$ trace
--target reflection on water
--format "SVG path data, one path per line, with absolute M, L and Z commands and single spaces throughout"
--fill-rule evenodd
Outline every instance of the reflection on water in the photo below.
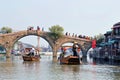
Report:
M 93 58 L 87 57 L 87 62 L 94 65 L 101 65 L 99 64 L 104 65 L 110 65 L 119 66 L 120 65 L 120 61 L 116 61 L 111 59 L 107 59 L 97 58 Z
M 84 61 L 82 65 L 60 65 L 59 62 L 54 62 L 54 59 L 53 61 L 52 56 L 40 56 L 42 57 L 40 61 L 36 62 L 25 62 L 23 61 L 21 56 L 14 56 L 10 59 L 6 59 L 5 57 L 1 57 L 0 60 L 0 80 L 42 80 L 40 79 L 45 80 L 120 80 L 120 67 L 117 65 L 115 65 L 104 63 L 104 61 L 100 61 L 98 60 L 94 61 L 92 58 L 87 59 L 88 61 L 89 62 Z

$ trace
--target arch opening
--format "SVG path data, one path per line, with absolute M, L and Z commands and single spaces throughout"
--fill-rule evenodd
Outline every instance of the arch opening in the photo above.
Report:
M 33 47 L 34 48 L 37 50 L 39 50 L 39 54 L 43 54 L 47 52 L 51 52 L 52 50 L 51 46 L 48 41 L 44 38 L 40 36 L 34 35 L 26 35 L 28 36 L 24 36 L 20 38 L 15 41 L 12 49 L 12 53 L 15 54 L 25 54 L 26 50 L 28 50 Z
M 6 54 L 6 48 L 5 50 L 4 46 L 0 45 L 0 54 Z

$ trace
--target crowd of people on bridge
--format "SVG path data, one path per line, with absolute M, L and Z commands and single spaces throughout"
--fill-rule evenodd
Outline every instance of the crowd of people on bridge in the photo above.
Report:
M 91 40 L 93 38 L 88 36 L 82 35 L 78 35 L 74 33 L 71 35 L 70 33 L 66 32 L 65 35 L 68 36 L 76 38 L 81 38 Z M 44 31 L 44 27 L 42 27 L 42 30 L 38 25 L 36 30 L 40 31 Z M 33 26 L 30 26 L 26 29 L 29 30 L 35 30 Z
M 42 27 L 42 30 L 38 25 L 36 30 L 43 31 L 44 31 L 44 27 Z M 30 26 L 26 29 L 29 30 L 35 30 L 33 26 Z
M 73 33 L 72 36 L 69 34 L 71 33 L 66 32 L 65 35 L 68 36 L 78 38 L 81 38 L 91 40 L 93 38 L 88 36 L 82 35 L 78 35 Z

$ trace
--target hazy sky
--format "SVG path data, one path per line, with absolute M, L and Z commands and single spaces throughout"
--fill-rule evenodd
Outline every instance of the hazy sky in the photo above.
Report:
M 79 34 L 91 36 L 98 35 L 96 34 L 103 33 L 103 35 L 106 31 L 111 30 L 113 24 L 114 24 L 120 21 L 120 10 L 119 12 L 120 4 L 120 0 L 0 0 L 0 28 L 4 26 L 7 26 L 12 28 L 15 30 L 23 30 L 27 29 L 28 26 L 34 26 L 36 29 L 36 26 L 45 27 L 43 28 L 47 31 L 49 27 L 50 27 L 57 24 L 63 27 L 64 28 L 64 32 L 70 32 L 71 34 L 76 33 L 74 34 Z

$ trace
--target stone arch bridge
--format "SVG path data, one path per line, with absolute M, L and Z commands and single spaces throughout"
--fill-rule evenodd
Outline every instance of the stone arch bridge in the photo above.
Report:
M 53 57 L 57 57 L 57 51 L 62 45 L 63 44 L 69 42 L 73 43 L 74 41 L 78 42 L 81 46 L 81 48 L 85 56 L 86 56 L 87 49 L 88 50 L 91 46 L 91 40 L 81 38 L 77 38 L 68 36 L 64 36 L 56 40 L 56 41 L 52 39 L 50 35 L 49 34 L 50 32 L 41 31 L 37 30 L 22 30 L 24 31 L 20 31 L 6 34 L 0 34 L 0 45 L 4 47 L 6 50 L 6 57 L 8 57 L 8 59 L 11 55 L 11 51 L 13 47 L 14 44 L 20 39 L 26 36 L 32 35 L 39 36 L 46 40 L 50 45 L 52 47 L 53 53 Z

